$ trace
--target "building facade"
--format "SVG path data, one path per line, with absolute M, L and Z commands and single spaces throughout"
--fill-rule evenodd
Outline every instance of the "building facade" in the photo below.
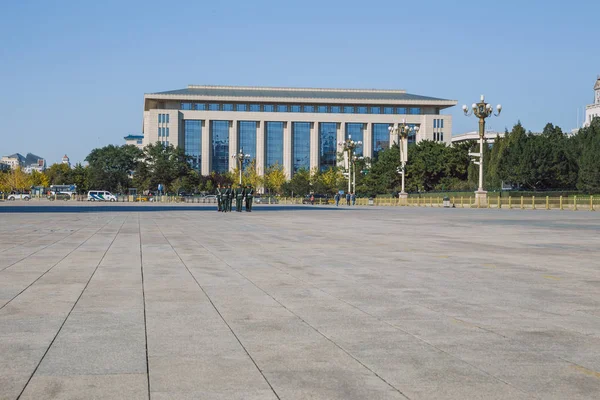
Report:
M 142 150 L 144 146 L 143 141 L 144 136 L 142 135 L 133 135 L 129 135 L 124 137 L 127 146 L 128 145 L 132 145 L 137 147 Z
M 457 105 L 456 101 L 410 94 L 402 90 L 331 89 L 206 86 L 190 85 L 185 89 L 146 94 L 144 100 L 143 145 L 157 142 L 182 147 L 193 160 L 192 166 L 206 175 L 213 171 L 222 173 L 236 168 L 235 155 L 241 150 L 255 160 L 258 174 L 263 174 L 268 167 L 277 164 L 282 165 L 288 179 L 300 168 L 324 170 L 337 164 L 338 143 L 350 137 L 364 143 L 357 153 L 366 157 L 377 158 L 378 152 L 393 145 L 398 139 L 387 129 L 403 121 L 418 128 L 418 134 L 409 137 L 409 143 L 427 139 L 451 144 L 452 116 L 441 114 L 442 110 Z
M 597 79 L 594 86 L 594 100 L 593 104 L 587 105 L 586 108 L 586 112 L 585 116 L 584 127 L 589 126 L 593 118 L 600 117 L 600 75 Z
M 29 152 L 25 157 L 19 153 L 16 153 L 8 156 L 4 156 L 0 159 L 0 163 L 10 166 L 11 169 L 22 168 L 24 172 L 29 173 L 33 171 L 43 172 L 46 168 L 46 160 Z
M 479 131 L 472 131 L 455 135 L 452 136 L 451 141 L 452 144 L 457 144 L 465 142 L 479 142 Z M 499 132 L 489 130 L 491 131 L 485 131 L 484 135 L 484 139 L 486 140 L 489 145 L 492 145 L 497 137 L 502 138 L 505 136 L 506 132 Z

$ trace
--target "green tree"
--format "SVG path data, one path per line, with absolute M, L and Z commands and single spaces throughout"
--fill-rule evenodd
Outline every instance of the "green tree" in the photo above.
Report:
M 167 191 L 174 193 L 181 188 L 181 181 L 177 178 L 182 178 L 190 172 L 191 168 L 189 164 L 188 159 L 183 149 L 172 145 L 165 146 L 159 142 L 154 144 L 150 144 L 145 147 L 141 156 L 143 162 L 137 162 L 135 170 L 135 180 L 139 185 L 147 190 L 157 190 L 159 184 L 163 184 Z
M 85 160 L 89 163 L 88 176 L 88 184 L 91 189 L 101 189 L 124 193 L 131 184 L 130 175 L 136 169 L 140 162 L 143 153 L 136 147 L 132 145 L 117 146 L 109 145 L 102 148 L 97 148 L 91 151 Z
M 265 173 L 264 184 L 265 188 L 269 190 L 269 193 L 273 193 L 281 194 L 283 185 L 286 181 L 286 177 L 283 168 L 284 167 L 277 162 L 276 163 L 268 167 Z
M 298 195 L 303 196 L 310 193 L 311 183 L 310 171 L 304 168 L 299 168 L 293 175 L 290 181 L 284 186 L 284 190 L 287 195 Z

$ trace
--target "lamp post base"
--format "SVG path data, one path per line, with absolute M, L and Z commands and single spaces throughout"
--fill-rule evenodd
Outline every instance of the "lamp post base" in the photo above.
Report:
M 476 202 L 475 203 L 477 207 L 486 207 L 487 205 L 487 191 L 482 191 L 484 190 L 478 191 L 475 191 L 475 198 Z
M 408 193 L 404 192 L 400 192 L 398 195 L 399 200 L 399 204 L 402 205 L 407 205 Z

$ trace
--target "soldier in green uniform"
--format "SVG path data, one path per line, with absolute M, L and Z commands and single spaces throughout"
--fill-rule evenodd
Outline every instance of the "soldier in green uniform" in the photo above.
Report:
M 245 207 L 246 205 L 246 210 L 247 212 L 251 212 L 252 207 L 253 195 L 254 192 L 252 186 L 250 185 L 248 185 L 245 192 L 246 202 Z
M 236 211 L 238 212 L 242 212 L 242 205 L 244 194 L 244 189 L 242 185 L 241 185 L 237 187 L 235 191 L 236 197 Z
M 231 191 L 229 187 L 227 186 L 225 186 L 225 188 L 223 192 L 222 207 L 223 212 L 227 212 L 229 211 L 228 208 L 230 203 Z
M 222 193 L 221 184 L 219 183 L 217 187 L 216 193 L 217 197 L 218 212 L 222 212 Z
M 231 212 L 232 210 L 232 206 L 235 194 L 234 189 L 233 189 L 231 184 L 228 185 L 228 186 L 230 194 L 228 206 L 228 211 Z

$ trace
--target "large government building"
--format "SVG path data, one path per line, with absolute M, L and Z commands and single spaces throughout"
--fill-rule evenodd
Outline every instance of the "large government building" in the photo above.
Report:
M 441 114 L 442 110 L 456 105 L 458 101 L 409 94 L 402 90 L 334 89 L 204 86 L 190 85 L 185 89 L 146 94 L 144 100 L 143 145 L 158 142 L 183 147 L 186 153 L 193 158 L 193 166 L 205 176 L 212 171 L 225 172 L 236 168 L 235 154 L 241 150 L 255 160 L 258 174 L 264 174 L 265 169 L 277 163 L 283 166 L 288 179 L 300 168 L 324 170 L 337 164 L 338 143 L 349 137 L 364 144 L 357 150 L 358 155 L 375 158 L 381 150 L 389 147 L 398 139 L 390 134 L 389 127 L 404 121 L 419 128 L 418 133 L 409 137 L 409 143 L 427 139 L 451 144 L 452 116 Z

